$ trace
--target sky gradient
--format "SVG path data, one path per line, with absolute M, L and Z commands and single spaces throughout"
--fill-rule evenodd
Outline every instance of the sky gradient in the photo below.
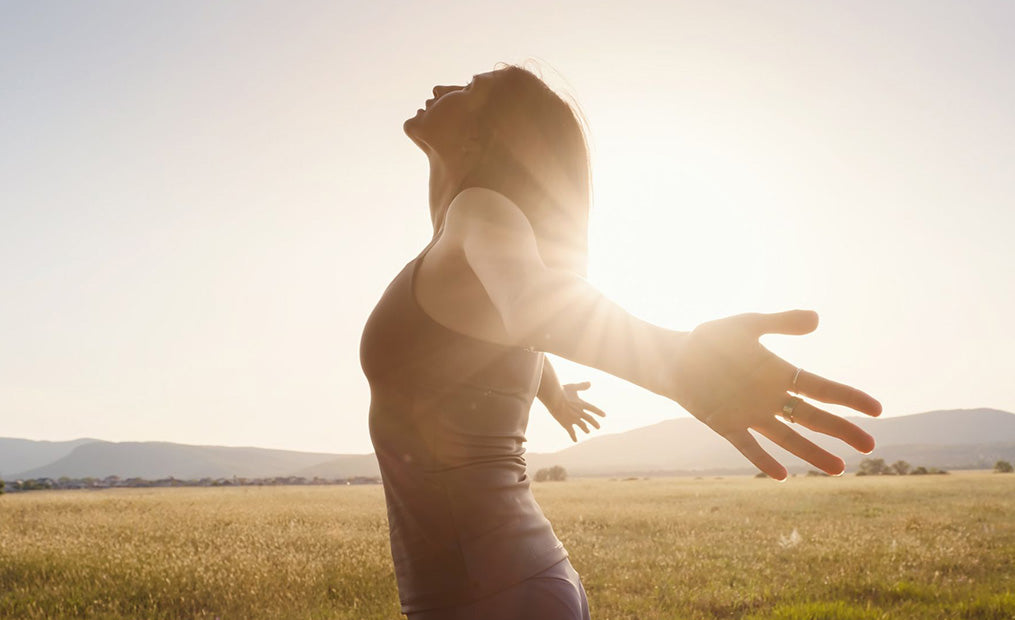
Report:
M 707 2 L 551 3 L 522 0 L 507 10 L 500 3 L 296 2 L 0 2 L 0 436 L 48 439 L 154 440 L 336 452 L 368 452 L 368 389 L 358 364 L 358 339 L 367 316 L 391 278 L 429 241 L 425 159 L 400 130 L 437 84 L 460 83 L 498 63 L 542 59 L 550 84 L 576 97 L 591 128 L 594 193 L 589 280 L 638 316 L 677 330 L 736 312 L 811 308 L 821 313 L 822 325 L 812 336 L 765 340 L 774 351 L 811 371 L 857 385 L 883 400 L 887 415 L 979 406 L 1015 411 L 1015 207 L 1015 39 L 1015 6 L 1007 2 Z M 587 398 L 609 412 L 602 432 L 617 432 L 686 414 L 675 404 L 594 371 L 560 363 L 562 379 L 594 381 Z M 554 450 L 570 441 L 538 404 L 530 426 L 530 451 Z

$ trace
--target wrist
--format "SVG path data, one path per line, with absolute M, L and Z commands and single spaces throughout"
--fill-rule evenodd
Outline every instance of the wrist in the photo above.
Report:
M 560 399 L 563 395 L 563 390 L 556 378 L 551 381 L 544 375 L 541 380 L 536 396 L 543 404 L 546 408 L 551 410 L 558 405 Z
M 559 384 L 547 394 L 546 398 L 542 399 L 544 404 L 548 410 L 553 411 L 559 407 L 563 401 L 565 395 L 562 387 Z
M 661 330 L 656 347 L 659 363 L 653 363 L 648 378 L 649 383 L 642 386 L 649 390 L 677 401 L 680 392 L 681 378 L 687 365 L 687 344 L 688 332 L 683 332 L 671 330 Z

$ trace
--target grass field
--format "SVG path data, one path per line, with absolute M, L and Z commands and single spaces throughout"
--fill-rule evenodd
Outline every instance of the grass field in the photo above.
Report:
M 958 473 L 947 476 L 842 478 L 793 478 L 785 484 L 751 478 L 620 480 L 583 480 L 537 484 L 534 490 L 586 584 L 594 620 L 739 618 L 804 619 L 1015 619 L 1015 475 Z M 399 619 L 381 487 L 303 487 L 139 489 L 21 493 L 0 496 L 0 618 Z

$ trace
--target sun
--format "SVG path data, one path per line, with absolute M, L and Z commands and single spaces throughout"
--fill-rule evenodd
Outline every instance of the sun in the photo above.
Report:
M 731 161 L 707 150 L 699 157 L 685 157 L 655 141 L 643 140 L 630 143 L 623 149 L 602 149 L 596 154 L 594 183 L 595 201 L 590 223 L 590 280 L 614 300 L 641 317 L 667 327 L 686 330 L 701 322 L 734 313 L 756 303 L 765 286 L 769 255 L 762 224 L 764 206 L 749 179 L 731 178 Z

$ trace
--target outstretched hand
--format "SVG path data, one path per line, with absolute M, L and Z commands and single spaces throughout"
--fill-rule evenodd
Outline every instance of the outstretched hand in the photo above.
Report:
M 590 432 L 589 424 L 599 430 L 600 424 L 590 412 L 602 417 L 606 415 L 601 409 L 585 401 L 578 396 L 576 392 L 586 390 L 592 385 L 588 381 L 575 384 L 566 384 L 561 387 L 561 391 L 556 399 L 546 405 L 549 412 L 568 433 L 573 442 L 577 441 L 575 426 L 581 428 L 586 434 Z
M 818 315 L 812 311 L 795 310 L 773 314 L 744 314 L 704 323 L 689 333 L 680 345 L 677 373 L 680 378 L 664 389 L 664 393 L 674 399 L 692 414 L 730 442 L 760 470 L 773 478 L 781 480 L 787 476 L 786 468 L 764 450 L 748 429 L 753 429 L 785 449 L 829 474 L 838 475 L 846 469 L 843 460 L 805 438 L 775 415 L 781 415 L 788 421 L 840 439 L 860 452 L 869 453 L 874 449 L 874 438 L 855 425 L 794 396 L 790 392 L 822 402 L 843 405 L 871 416 L 878 416 L 883 409 L 878 401 L 860 390 L 799 369 L 766 349 L 758 340 L 764 334 L 803 335 L 816 330 Z

